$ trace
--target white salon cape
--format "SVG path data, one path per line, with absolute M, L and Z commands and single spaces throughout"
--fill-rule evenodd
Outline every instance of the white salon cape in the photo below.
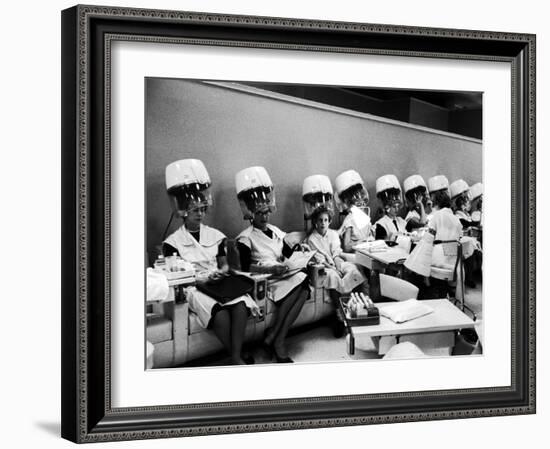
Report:
M 386 232 L 386 239 L 391 240 L 397 235 L 406 234 L 406 222 L 402 217 L 397 216 L 393 219 L 387 215 L 382 216 L 375 224 L 382 227 Z
M 405 218 L 405 222 L 407 223 L 413 218 L 419 221 L 420 221 L 421 218 L 419 213 L 416 210 L 412 209 L 414 210 L 409 210 Z
M 351 229 L 351 239 L 352 245 L 367 241 L 372 236 L 371 223 L 370 217 L 357 206 L 352 206 L 350 209 L 338 231 L 340 238 L 342 238 L 348 229 Z
M 206 274 L 213 272 L 218 268 L 217 261 L 217 257 L 219 245 L 227 237 L 221 232 L 208 226 L 201 224 L 199 240 L 198 242 L 184 226 L 181 227 L 167 238 L 164 242 L 170 245 L 178 250 L 180 256 L 185 260 L 193 264 L 196 272 Z M 223 304 L 218 303 L 216 300 L 192 287 L 188 289 L 188 300 L 191 310 L 197 314 L 200 323 L 202 327 L 207 328 L 212 316 L 212 310 L 217 303 L 222 307 L 233 305 L 240 302 L 244 302 L 247 308 L 254 311 L 258 310 L 258 307 L 254 300 L 248 295 L 241 296 Z
M 342 274 L 338 272 L 335 265 L 334 258 L 341 255 L 342 250 L 337 230 L 328 229 L 324 236 L 319 233 L 315 230 L 307 237 L 306 242 L 312 250 L 317 250 L 315 257 L 316 261 L 325 265 L 325 270 L 327 275 L 323 283 L 323 287 L 329 289 L 333 289 L 341 293 L 350 293 L 354 288 L 363 283 L 366 279 L 359 269 L 354 263 L 343 261 L 341 265 Z
M 273 238 L 268 237 L 262 230 L 251 226 L 241 232 L 236 238 L 237 242 L 247 246 L 251 252 L 251 264 L 275 265 L 283 262 L 283 256 L 282 252 L 286 233 L 274 225 L 268 224 L 267 227 L 272 232 Z M 282 300 L 293 290 L 301 284 L 308 276 L 302 272 L 298 272 L 289 276 L 284 276 L 278 279 L 272 278 L 268 280 L 269 297 L 274 302 Z

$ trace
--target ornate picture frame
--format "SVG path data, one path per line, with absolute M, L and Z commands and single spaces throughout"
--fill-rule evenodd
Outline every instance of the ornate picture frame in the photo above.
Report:
M 272 18 L 79 5 L 62 12 L 62 353 L 62 437 L 77 442 L 92 442 L 353 425 L 535 413 L 535 36 L 527 34 Z M 111 183 L 115 174 L 111 172 L 111 98 L 112 43 L 129 41 L 161 45 L 184 44 L 249 48 L 429 58 L 474 61 L 497 61 L 509 64 L 511 71 L 511 217 L 511 344 L 510 385 L 465 389 L 287 398 L 230 402 L 116 407 L 112 406 L 111 351 L 112 270 L 111 259 Z

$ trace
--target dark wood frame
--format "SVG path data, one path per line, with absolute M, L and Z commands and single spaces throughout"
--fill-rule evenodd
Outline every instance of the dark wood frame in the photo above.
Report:
M 76 6 L 62 12 L 62 426 L 62 436 L 76 442 L 88 442 L 336 426 L 535 413 L 535 35 L 525 34 L 318 21 L 90 6 Z M 477 389 L 271 400 L 212 404 L 208 406 L 160 406 L 129 409 L 112 408 L 110 402 L 110 161 L 110 43 L 115 40 L 131 40 L 287 49 L 501 61 L 510 62 L 512 69 L 512 297 L 511 386 Z

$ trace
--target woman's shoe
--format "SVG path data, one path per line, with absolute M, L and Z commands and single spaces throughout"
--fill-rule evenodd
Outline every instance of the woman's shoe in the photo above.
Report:
M 289 357 L 288 356 L 284 357 L 279 356 L 276 351 L 275 348 L 271 348 L 273 349 L 273 354 L 278 364 L 279 363 L 294 363 L 294 361 Z
M 246 354 L 248 355 L 244 355 L 241 357 L 245 364 L 250 365 L 255 364 L 255 360 L 253 356 L 250 354 Z

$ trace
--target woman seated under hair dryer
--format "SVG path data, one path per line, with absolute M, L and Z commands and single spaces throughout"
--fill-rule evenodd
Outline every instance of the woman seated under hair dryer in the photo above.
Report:
M 368 193 L 365 185 L 359 173 L 354 170 L 347 170 L 336 177 L 335 182 L 335 186 L 337 194 L 336 200 L 341 213 L 346 214 L 338 232 L 342 241 L 343 250 L 348 253 L 353 251 L 353 245 L 373 239 L 370 219 L 367 206 L 369 199 Z
M 472 185 L 470 189 L 471 201 L 470 214 L 473 225 L 482 228 L 483 224 L 482 208 L 483 192 L 483 183 L 477 183 Z
M 376 190 L 377 196 L 382 203 L 384 214 L 375 224 L 376 228 L 375 233 L 375 238 L 385 240 L 396 240 L 398 236 L 407 233 L 405 220 L 398 215 L 403 203 L 401 189 L 398 179 L 395 175 L 388 174 L 378 178 L 376 182 Z
M 460 179 L 450 184 L 451 200 L 452 204 L 456 217 L 459 218 L 463 228 L 463 233 L 469 236 L 464 238 L 465 242 L 473 243 L 474 248 L 473 257 L 468 257 L 465 261 L 465 282 L 468 287 L 476 288 L 476 283 L 474 279 L 474 273 L 481 269 L 482 259 L 480 243 L 477 239 L 478 234 L 476 224 L 473 220 L 470 214 L 471 206 L 471 193 L 468 185 L 464 180 Z
M 311 230 L 308 224 L 311 220 L 313 214 L 318 208 L 323 207 L 330 211 L 332 213 L 334 212 L 333 199 L 333 189 L 329 176 L 319 174 L 306 177 L 303 182 L 302 193 L 302 198 L 304 213 L 305 231 Z M 312 221 L 309 225 L 313 225 Z
M 451 205 L 457 218 L 459 218 L 464 230 L 466 230 L 472 226 L 472 220 L 469 212 L 471 207 L 469 186 L 464 180 L 460 179 L 450 184 L 450 191 Z
M 313 175 L 304 180 L 303 192 L 308 192 L 303 196 L 304 204 L 304 215 L 311 219 L 311 227 L 305 241 L 310 248 L 317 251 L 314 258 L 317 263 L 323 265 L 326 275 L 323 279 L 323 287 L 327 289 L 336 311 L 333 329 L 334 336 L 338 338 L 343 335 L 345 328 L 344 321 L 339 308 L 338 301 L 341 293 L 349 293 L 356 288 L 364 284 L 366 278 L 355 264 L 348 262 L 342 250 L 338 232 L 329 228 L 333 215 L 332 201 L 311 201 L 313 197 L 310 193 L 323 189 L 328 190 L 332 191 L 329 178 L 323 175 Z
M 183 225 L 163 242 L 163 254 L 168 255 L 178 254 L 185 260 L 193 265 L 197 274 L 197 284 L 221 281 L 227 276 L 228 268 L 225 248 L 226 236 L 217 230 L 202 223 L 208 209 L 212 204 L 209 188 L 211 184 L 209 175 L 203 163 L 196 159 L 184 159 L 169 164 L 166 168 L 166 187 L 176 213 L 183 221 Z M 257 313 L 258 307 L 252 298 L 246 293 L 223 303 L 195 288 L 190 288 L 188 298 L 190 309 L 197 314 L 200 325 L 213 331 L 229 353 L 233 364 L 245 364 L 241 353 L 247 319 L 250 312 Z M 253 363 L 253 358 L 247 357 L 245 363 Z
M 431 200 L 429 199 L 428 190 L 425 181 L 420 175 L 416 174 L 405 179 L 404 184 L 404 193 L 407 204 L 408 212 L 405 218 L 407 231 L 411 232 L 417 229 L 425 227 L 428 221 L 428 216 L 426 212 L 426 207 L 430 213 L 431 209 Z
M 286 234 L 277 227 L 269 223 L 270 214 L 275 210 L 275 196 L 273 183 L 264 167 L 250 167 L 236 173 L 236 191 L 243 214 L 243 219 L 250 220 L 251 225 L 237 236 L 237 244 L 239 249 L 242 270 L 263 273 L 268 273 L 275 276 L 269 280 L 270 299 L 278 306 L 274 324 L 265 332 L 264 347 L 279 363 L 290 363 L 294 361 L 288 356 L 285 340 L 289 329 L 298 316 L 310 293 L 309 282 L 306 274 L 301 271 L 289 275 L 285 274 L 288 268 L 283 262 L 292 255 L 292 250 L 284 240 Z

